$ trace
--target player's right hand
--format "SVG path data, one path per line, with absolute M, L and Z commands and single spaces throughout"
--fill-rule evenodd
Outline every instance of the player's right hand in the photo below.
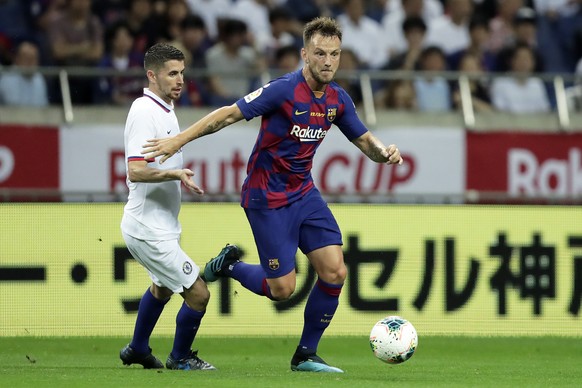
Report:
M 200 187 L 196 185 L 192 178 L 194 176 L 194 172 L 189 169 L 182 169 L 182 174 L 180 175 L 182 183 L 189 189 L 194 192 L 200 195 L 204 195 L 204 192 Z
M 174 136 L 170 138 L 156 139 L 148 139 L 146 144 L 142 146 L 143 149 L 141 153 L 145 159 L 153 159 L 159 156 L 163 156 L 159 161 L 160 164 L 162 164 L 179 150 L 181 146 L 179 142 Z

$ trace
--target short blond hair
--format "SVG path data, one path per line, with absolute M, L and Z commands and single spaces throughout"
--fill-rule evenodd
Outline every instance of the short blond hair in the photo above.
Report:
M 303 42 L 305 47 L 309 43 L 314 35 L 319 34 L 325 37 L 332 37 L 337 36 L 341 42 L 342 38 L 342 31 L 340 26 L 338 22 L 334 19 L 327 17 L 317 17 L 305 25 L 303 36 Z

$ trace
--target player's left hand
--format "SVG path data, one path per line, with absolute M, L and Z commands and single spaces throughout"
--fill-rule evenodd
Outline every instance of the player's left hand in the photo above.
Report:
M 143 149 L 141 153 L 145 159 L 153 159 L 159 156 L 163 156 L 158 163 L 162 164 L 169 158 L 173 155 L 180 149 L 181 145 L 178 140 L 174 136 L 169 138 L 157 139 L 148 139 L 146 144 L 142 146 Z
M 400 154 L 400 152 L 396 145 L 392 144 L 390 145 L 384 149 L 382 153 L 384 157 L 385 157 L 387 161 L 386 163 L 389 164 L 397 164 L 402 165 L 403 161 L 403 159 Z

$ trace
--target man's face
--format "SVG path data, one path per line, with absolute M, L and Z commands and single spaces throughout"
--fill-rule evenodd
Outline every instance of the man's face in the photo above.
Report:
M 320 84 L 328 84 L 332 81 L 339 66 L 340 61 L 341 43 L 340 39 L 336 36 L 330 37 L 325 37 L 319 34 L 315 34 L 307 45 L 302 50 L 302 57 L 312 77 Z
M 170 60 L 164 63 L 164 66 L 154 73 L 152 70 L 148 70 L 148 77 L 150 85 L 150 89 L 161 98 L 168 103 L 177 100 L 180 96 L 184 83 L 184 70 L 185 68 L 184 61 L 178 60 Z

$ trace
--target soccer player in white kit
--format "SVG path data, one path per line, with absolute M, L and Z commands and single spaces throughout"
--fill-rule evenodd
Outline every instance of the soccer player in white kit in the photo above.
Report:
M 143 96 L 134 101 L 128 114 L 124 134 L 127 180 L 129 191 L 128 201 L 125 207 L 121 224 L 122 235 L 131 254 L 149 273 L 152 283 L 140 301 L 132 342 L 121 350 L 120 357 L 124 365 L 140 364 L 145 368 L 163 368 L 161 361 L 154 356 L 149 345 L 149 338 L 166 304 L 174 293 L 179 293 L 185 300 L 176 317 L 176 328 L 173 348 L 166 362 L 167 369 L 198 370 L 212 370 L 216 368 L 199 358 L 191 347 L 205 312 L 210 295 L 206 284 L 199 276 L 199 268 L 180 247 L 181 226 L 178 220 L 181 203 L 181 184 L 200 195 L 204 192 L 192 181 L 193 171 L 183 168 L 183 158 L 180 151 L 161 165 L 154 159 L 145 159 L 141 154 L 142 146 L 149 139 L 173 136 L 180 132 L 173 104 L 179 97 L 184 85 L 184 56 L 181 51 L 167 44 L 156 44 L 146 52 L 144 62 L 148 80 Z

